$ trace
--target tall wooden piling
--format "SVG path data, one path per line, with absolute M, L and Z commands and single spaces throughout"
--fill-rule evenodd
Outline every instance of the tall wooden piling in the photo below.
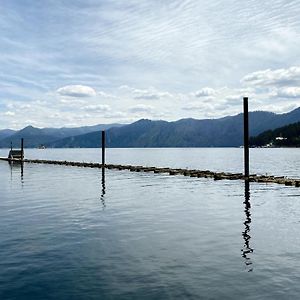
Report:
M 21 159 L 23 162 L 24 158 L 24 140 L 25 139 L 21 138 Z
M 10 150 L 12 151 L 13 150 L 12 141 L 11 144 Z
M 104 169 L 105 165 L 105 132 L 103 129 L 102 134 L 102 166 Z
M 244 97 L 243 100 L 244 118 L 244 175 L 247 179 L 249 176 L 249 126 L 248 107 L 248 97 Z

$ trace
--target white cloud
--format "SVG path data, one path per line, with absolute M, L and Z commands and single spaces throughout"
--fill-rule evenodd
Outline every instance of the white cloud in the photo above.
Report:
M 242 83 L 247 84 L 258 86 L 276 86 L 289 85 L 300 82 L 300 67 L 294 66 L 291 67 L 286 69 L 278 69 L 274 70 L 268 69 L 254 72 L 247 75 L 241 80 Z
M 97 95 L 96 91 L 92 88 L 88 86 L 80 85 L 69 85 L 62 87 L 57 90 L 57 93 L 63 96 L 76 97 L 92 97 Z
M 300 2 L 296 0 L 288 1 L 284 0 L 266 1 L 257 0 L 245 1 L 196 0 L 150 1 L 143 0 L 109 1 L 86 1 L 80 0 L 71 5 L 66 1 L 58 1 L 54 6 L 50 0 L 30 11 L 30 19 L 22 1 L 1 1 L 0 26 L 0 62 L 1 66 L 0 83 L 0 112 L 3 117 L 0 121 L 1 127 L 24 123 L 25 119 L 34 119 L 42 126 L 63 126 L 67 124 L 83 125 L 96 123 L 109 115 L 112 121 L 118 121 L 117 117 L 135 118 L 137 114 L 128 111 L 138 103 L 152 104 L 157 112 L 167 112 L 166 118 L 173 120 L 186 117 L 200 118 L 210 115 L 214 117 L 238 112 L 245 92 L 239 91 L 241 77 L 244 87 L 256 88 L 249 96 L 249 109 L 283 109 L 297 103 L 298 91 L 290 88 L 300 86 L 300 55 L 300 25 L 299 16 Z M 3 116 L 6 111 L 15 112 L 18 118 Z M 21 105 L 32 104 L 20 110 Z M 107 108 L 108 103 L 112 110 L 104 112 Z M 117 89 L 122 83 L 128 86 Z M 223 85 L 231 87 L 222 90 Z M 189 110 L 181 110 L 186 105 Z M 215 109 L 225 107 L 223 111 Z M 98 115 L 92 111 L 101 111 Z M 147 113 L 153 117 L 155 113 Z
M 8 117 L 15 116 L 15 112 L 9 111 L 8 111 L 3 114 L 6 116 L 10 116 Z
M 243 96 L 241 95 L 228 95 L 230 96 L 226 96 L 225 99 L 226 100 L 231 101 L 235 101 L 240 100 L 240 102 Z
M 106 93 L 107 92 L 99 91 L 97 92 L 97 96 L 101 96 L 99 97 L 104 98 L 116 99 L 117 97 L 115 95 Z
M 224 102 L 228 105 L 226 106 L 235 105 L 241 105 L 243 97 L 243 95 L 230 95 L 225 97 L 225 101 Z
M 123 85 L 119 87 L 119 91 L 120 90 L 128 94 L 128 96 L 130 96 L 137 100 L 157 100 L 161 99 L 172 98 L 173 96 L 171 93 L 167 92 L 159 91 L 156 89 L 152 87 L 150 87 L 147 89 L 138 89 L 130 87 L 126 85 Z
M 143 93 L 145 94 L 141 94 L 134 97 L 135 99 L 140 100 L 157 100 L 161 98 L 156 94 L 150 93 Z
M 144 90 L 135 89 L 134 91 L 133 89 L 133 95 L 134 99 L 141 100 L 157 100 L 169 97 L 173 97 L 172 96 L 170 93 L 166 92 L 159 92 L 154 89 Z
M 300 96 L 300 87 L 285 87 L 276 89 L 272 92 L 271 91 L 271 96 L 275 97 L 288 98 L 299 98 Z
M 132 113 L 151 113 L 153 110 L 153 106 L 141 104 L 140 104 L 133 106 L 128 110 Z
M 205 87 L 191 94 L 194 96 L 199 98 L 202 97 L 212 96 L 216 94 L 216 90 L 212 88 L 206 87 Z
M 125 112 L 119 111 L 111 111 L 107 113 L 103 116 L 107 119 L 121 119 L 128 118 L 128 116 Z
M 66 105 L 70 107 L 75 107 L 86 104 L 87 103 L 86 99 L 77 99 L 75 103 L 74 99 L 70 98 L 71 97 L 64 96 L 59 99 L 59 102 L 64 105 Z
M 84 107 L 82 107 L 83 110 L 91 112 L 96 112 L 100 113 L 107 112 L 111 110 L 111 107 L 109 105 L 101 104 L 97 104 L 95 105 L 88 105 Z
M 200 110 L 204 110 L 206 106 L 200 103 L 189 103 L 182 107 L 183 110 L 188 111 Z

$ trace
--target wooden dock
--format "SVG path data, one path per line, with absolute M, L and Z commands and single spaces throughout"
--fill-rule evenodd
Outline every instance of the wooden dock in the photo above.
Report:
M 64 161 L 48 160 L 28 159 L 24 159 L 22 163 L 42 164 L 59 165 L 77 167 L 97 168 L 102 169 L 103 167 L 107 169 L 123 170 L 127 170 L 133 172 L 143 172 L 164 173 L 172 176 L 177 175 L 202 178 L 211 178 L 215 180 L 248 180 L 250 182 L 266 183 L 270 183 L 283 184 L 281 185 L 300 187 L 300 179 L 289 178 L 282 176 L 267 176 L 252 174 L 247 178 L 241 173 L 213 172 L 208 170 L 186 169 L 176 168 L 148 167 L 142 166 L 124 165 L 108 164 L 96 163 L 80 162 Z M 18 159 L 1 158 L 0 156 L 0 160 L 5 161 L 12 163 L 21 163 L 22 161 Z

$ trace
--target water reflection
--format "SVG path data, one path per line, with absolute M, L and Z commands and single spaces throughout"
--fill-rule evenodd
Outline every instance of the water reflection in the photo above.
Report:
M 13 179 L 13 173 L 16 173 L 17 170 L 20 170 L 20 177 L 22 185 L 24 184 L 24 162 L 12 162 L 10 161 L 9 163 L 11 171 L 11 182 Z
M 105 197 L 105 192 L 106 194 L 105 187 L 105 168 L 102 168 L 102 172 L 101 185 L 101 195 L 100 197 L 103 208 L 104 209 L 106 208 Z
M 251 214 L 250 210 L 251 206 L 250 199 L 250 190 L 249 181 L 245 180 L 245 201 L 243 202 L 245 206 L 244 213 L 245 211 L 245 222 L 244 220 L 245 229 L 242 233 L 242 234 L 244 241 L 244 245 L 241 251 L 242 251 L 242 257 L 244 258 L 246 267 L 248 271 L 249 272 L 253 271 L 253 267 L 251 259 L 250 254 L 253 253 L 253 248 L 251 248 L 250 243 L 251 236 L 250 235 Z

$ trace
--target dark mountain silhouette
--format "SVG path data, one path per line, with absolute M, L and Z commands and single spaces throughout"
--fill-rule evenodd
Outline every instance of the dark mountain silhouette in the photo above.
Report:
M 110 147 L 234 147 L 242 145 L 243 141 L 243 114 L 234 115 L 218 119 L 207 119 L 203 120 L 189 119 L 182 119 L 176 122 L 154 121 L 142 119 L 134 123 L 117 128 L 112 128 L 107 131 L 107 146 Z M 274 129 L 282 126 L 300 121 L 300 108 L 285 114 L 277 114 L 269 112 L 259 111 L 249 113 L 250 129 L 250 135 L 255 136 L 268 129 Z M 52 147 L 99 147 L 101 139 L 101 131 L 66 138 L 48 143 L 47 146 Z
M 250 138 L 250 145 L 255 146 L 264 146 L 268 144 L 279 147 L 300 147 L 300 122 L 299 122 L 292 124 L 272 130 L 268 130 L 262 133 L 255 137 Z

